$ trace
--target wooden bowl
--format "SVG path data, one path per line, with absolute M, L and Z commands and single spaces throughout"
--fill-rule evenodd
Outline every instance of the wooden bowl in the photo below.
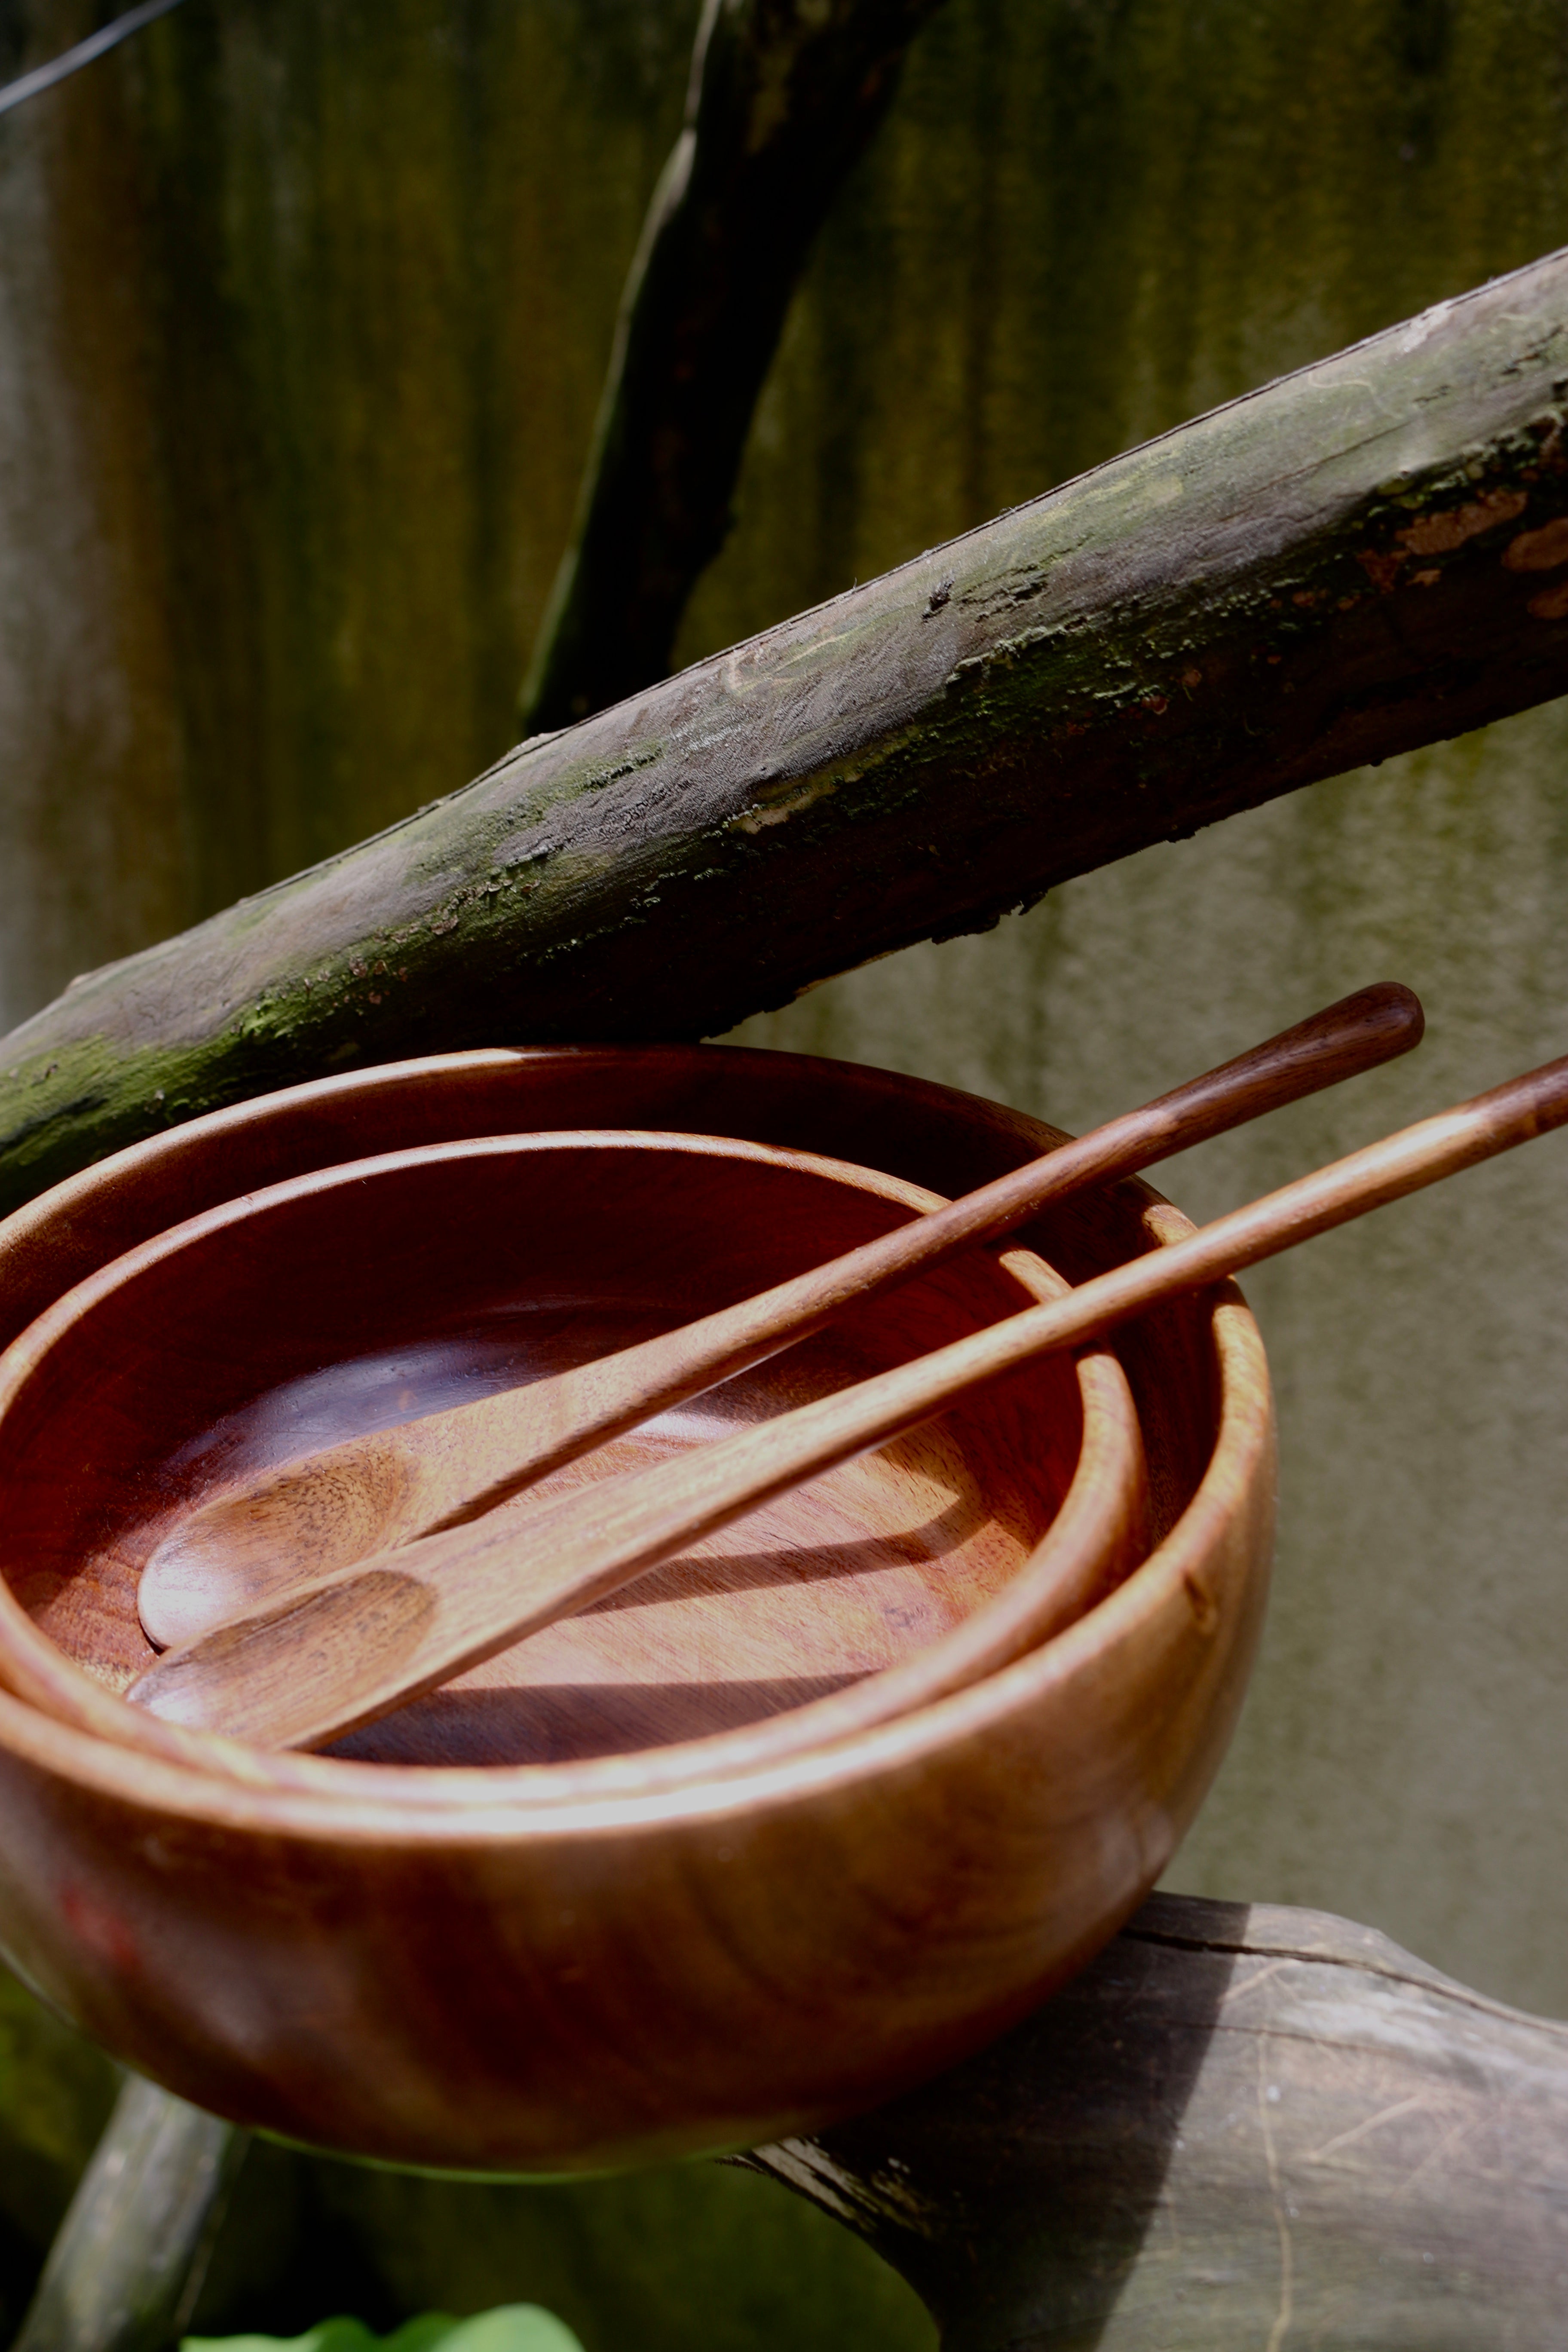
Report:
M 122 1688 L 153 1659 L 135 1609 L 146 1558 L 190 1511 L 250 1475 L 325 1444 L 587 1360 L 676 1325 L 865 1242 L 938 1201 L 899 1179 L 758 1144 L 635 1133 L 507 1137 L 426 1147 L 292 1179 L 176 1226 L 76 1286 L 11 1347 L 0 1370 L 0 1570 L 32 1623 L 100 1687 Z M 694 1752 L 665 1765 L 688 1778 L 812 1746 L 921 1705 L 1016 1656 L 1115 1585 L 1145 1548 L 1141 1437 L 1124 1375 L 1109 1354 L 1046 1360 L 884 1447 L 765 1506 L 591 1611 L 549 1628 L 341 1744 L 336 1753 L 424 1765 L 540 1763 L 682 1744 Z M 920 1354 L 1065 1288 L 1033 1253 L 977 1251 L 840 1318 L 828 1329 L 535 1486 L 523 1505 L 691 1445 Z M 155 1717 L 132 1708 L 112 1727 L 127 1743 L 186 1756 Z M 47 1652 L 6 1646 L 18 1621 L 7 1612 L 0 1644 L 22 1689 L 27 1660 L 66 1689 Z
M 1055 1638 L 971 1686 L 853 1737 L 753 1767 L 661 1780 L 671 1749 L 509 1768 L 432 1769 L 200 1746 L 186 1761 L 142 1752 L 105 1733 L 135 1711 L 69 1664 L 58 1670 L 90 1703 L 0 1695 L 0 1913 L 8 1956 L 48 1998 L 131 2063 L 205 2106 L 321 2145 L 401 2162 L 517 2172 L 571 2172 L 755 2143 L 853 2111 L 956 2059 L 1021 2014 L 1110 1935 L 1161 1873 L 1219 1761 L 1239 1704 L 1261 1612 L 1272 1526 L 1273 1429 L 1261 1347 L 1238 1294 L 1230 1289 L 1151 1315 L 1117 1344 L 1138 1400 L 1149 1456 L 1155 1549 L 1116 1591 Z M 876 1162 L 952 1194 L 1045 1148 L 1052 1131 L 976 1100 L 897 1076 L 791 1057 L 679 1047 L 456 1056 L 300 1090 L 200 1122 L 106 1163 L 0 1229 L 0 1270 L 25 1313 L 116 1249 L 258 1182 L 399 1144 L 605 1120 L 714 1130 Z M 1146 1188 L 1127 1184 L 1059 1213 L 1026 1236 L 1071 1279 L 1187 1230 Z M 5 1672 L 25 1688 L 47 1642 L 13 1603 Z

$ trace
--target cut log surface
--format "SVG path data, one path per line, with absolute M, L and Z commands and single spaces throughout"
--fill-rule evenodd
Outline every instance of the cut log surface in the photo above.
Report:
M 1154 1896 L 1087 1971 L 1013 2032 L 960 2068 L 852 2125 L 754 2152 L 754 2163 L 850 2225 L 910 2281 L 936 2316 L 951 2352 L 1558 2352 L 1568 2338 L 1568 2026 L 1530 2018 L 1444 1978 L 1370 1929 L 1312 1911 Z
M 12 1205 L 105 1151 L 194 1113 L 341 1066 L 471 1045 L 710 1035 L 828 975 L 922 938 L 983 928 L 1064 879 L 1324 776 L 1489 721 L 1568 688 L 1568 256 L 1553 256 L 1167 435 L 891 573 L 557 734 L 526 743 L 476 782 L 379 836 L 150 950 L 81 980 L 0 1047 L 0 1205 Z

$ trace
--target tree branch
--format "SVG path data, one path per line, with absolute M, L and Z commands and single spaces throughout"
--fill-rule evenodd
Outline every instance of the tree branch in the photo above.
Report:
M 0 1204 L 10 1205 L 117 1145 L 200 1110 L 343 1066 L 479 1043 L 676 1037 L 714 1033 L 829 974 L 921 938 L 981 928 L 1061 880 L 1326 775 L 1479 725 L 1568 688 L 1568 257 L 1555 256 L 1193 423 L 902 568 L 563 732 L 521 747 L 478 782 L 368 843 L 72 987 L 0 1047 Z
M 127 2081 L 58 2233 L 12 2352 L 161 2352 L 181 2336 L 190 2317 L 248 2136 L 132 2076 Z
M 665 676 L 679 621 L 694 582 L 722 544 L 752 415 L 810 247 L 836 193 L 888 111 L 908 43 L 941 0 L 706 0 L 694 52 L 685 126 L 658 185 L 624 296 L 612 359 L 570 544 L 552 592 L 521 698 L 527 728 L 559 729 Z
M 946 2352 L 1276 2352 L 1309 2344 L 1321 2352 L 1468 2352 L 1506 2341 L 1512 2352 L 1557 2352 L 1568 2263 L 1568 2027 L 1532 2020 L 1442 1978 L 1372 1931 L 1315 1912 L 1154 1897 L 1095 1963 L 1015 2032 L 952 2074 L 863 2119 L 746 2158 L 850 2225 L 908 2278 L 938 2319 Z

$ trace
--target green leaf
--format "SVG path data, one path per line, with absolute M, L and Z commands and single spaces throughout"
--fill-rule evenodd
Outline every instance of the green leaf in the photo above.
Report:
M 579 2339 L 560 2319 L 541 2306 L 530 2303 L 500 2306 L 459 2323 L 450 2334 L 441 2338 L 442 2352 L 584 2352 Z M 398 2352 L 428 2352 L 433 2338 L 405 2346 L 405 2329 L 395 2340 Z
M 186 2337 L 180 2352 L 435 2352 L 437 2346 L 444 2352 L 584 2352 L 578 2337 L 559 2319 L 538 2305 L 519 2304 L 501 2306 L 466 2319 L 432 2312 L 410 2319 L 384 2338 L 377 2337 L 361 2321 L 344 2315 L 326 2320 L 295 2339 L 279 2339 L 258 2335 L 245 2335 L 222 2338 Z

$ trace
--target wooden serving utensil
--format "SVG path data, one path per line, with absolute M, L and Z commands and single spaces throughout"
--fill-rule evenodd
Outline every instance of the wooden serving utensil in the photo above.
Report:
M 587 1605 L 773 1496 L 908 1429 L 1042 1352 L 1081 1345 L 1173 1294 L 1210 1284 L 1332 1227 L 1568 1121 L 1568 1055 L 1309 1175 L 1172 1244 L 1094 1277 L 1063 1298 L 1033 1307 L 900 1367 L 669 1461 L 601 1482 L 554 1503 L 490 1516 L 314 1581 L 155 1664 L 127 1693 L 164 1717 L 280 1747 L 321 1745 L 371 1721 L 548 1622 Z
M 138 1591 L 138 1616 L 156 1646 L 184 1645 L 287 1591 L 375 1554 L 473 1520 L 592 1448 L 810 1335 L 851 1304 L 875 1297 L 974 1244 L 998 1238 L 1051 1202 L 1145 1168 L 1221 1132 L 1408 1051 L 1420 1040 L 1425 1020 L 1416 996 L 1395 982 L 1357 992 L 1239 1057 L 937 1211 L 738 1304 L 579 1368 L 338 1444 L 256 1478 L 189 1515 L 149 1558 Z

